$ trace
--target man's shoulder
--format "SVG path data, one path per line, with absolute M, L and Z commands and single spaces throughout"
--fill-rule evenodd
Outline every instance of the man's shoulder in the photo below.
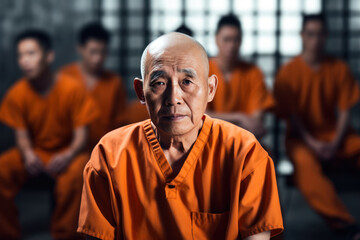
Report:
M 258 143 L 258 142 L 255 136 L 250 132 L 238 126 L 226 121 L 220 119 L 212 118 L 212 125 L 211 136 L 216 138 L 225 142 L 231 142 L 236 140 L 237 142 L 242 143 L 246 142 L 248 144 L 254 143 Z
M 269 158 L 268 153 L 263 148 L 259 142 L 254 135 L 250 132 L 231 123 L 221 120 L 217 119 L 213 119 L 212 130 L 209 142 L 214 144 L 223 148 L 227 154 L 230 154 L 237 160 L 232 162 L 234 170 L 236 171 L 240 168 L 246 173 L 250 172 L 255 169 L 258 165 Z
M 328 69 L 337 70 L 345 69 L 349 67 L 348 66 L 347 63 L 343 60 L 339 58 L 332 56 L 327 56 L 324 61 L 325 61 L 325 65 L 326 65 Z
M 28 81 L 24 78 L 22 78 L 18 80 L 11 86 L 10 87 L 5 94 L 4 98 L 10 98 L 19 99 L 27 96 L 27 91 L 30 90 L 29 85 L 27 82 Z
M 59 74 L 61 74 L 72 75 L 76 73 L 77 75 L 78 69 L 78 63 L 74 62 L 67 64 L 59 69 Z
M 284 71 L 289 71 L 290 69 L 290 71 L 294 70 L 299 69 L 299 67 L 301 64 L 301 56 L 296 56 L 294 57 L 289 59 L 284 62 L 282 66 L 281 66 L 279 71 L 281 72 Z
M 60 90 L 62 94 L 73 94 L 71 93 L 85 94 L 86 91 L 82 84 L 78 81 L 76 81 L 72 78 L 67 75 L 60 74 L 58 75 L 57 76 L 57 85 L 59 92 Z
M 123 150 L 129 147 L 131 142 L 135 143 L 139 141 L 144 137 L 143 132 L 144 134 L 144 126 L 149 120 L 149 119 L 144 121 L 123 126 L 112 131 L 111 131 L 105 135 L 101 138 L 98 144 L 103 146 L 112 148 L 115 147 L 119 150 L 117 151 Z

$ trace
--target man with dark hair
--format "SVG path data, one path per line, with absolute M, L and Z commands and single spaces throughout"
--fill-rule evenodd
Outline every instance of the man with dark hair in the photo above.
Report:
M 23 185 L 27 180 L 40 174 L 45 174 L 55 179 L 55 206 L 52 219 L 51 231 L 54 239 L 77 239 L 76 228 L 80 202 L 82 180 L 81 173 L 88 159 L 89 155 L 83 152 L 87 137 L 87 125 L 96 118 L 97 112 L 94 104 L 80 85 L 72 80 L 55 76 L 51 71 L 50 66 L 54 58 L 54 53 L 51 48 L 51 41 L 49 36 L 44 32 L 37 30 L 30 30 L 21 34 L 16 38 L 18 58 L 18 63 L 25 77 L 17 81 L 8 91 L 2 101 L 0 108 L 0 121 L 14 129 L 17 146 L 1 154 L 0 161 L 0 239 L 20 239 L 20 230 L 14 198 Z
M 116 74 L 104 68 L 104 63 L 106 59 L 110 36 L 109 32 L 101 25 L 97 23 L 91 23 L 86 25 L 79 31 L 78 44 L 78 52 L 80 56 L 80 61 L 75 63 L 70 64 L 64 67 L 60 71 L 60 75 L 65 75 L 80 83 L 83 87 L 91 96 L 98 106 L 101 112 L 99 118 L 90 125 L 89 149 L 92 149 L 104 134 L 126 123 L 126 94 L 125 87 L 121 78 Z
M 342 166 L 346 163 L 360 167 L 360 138 L 349 125 L 350 109 L 359 101 L 360 93 L 359 86 L 345 62 L 335 58 L 327 56 L 324 51 L 327 31 L 323 15 L 310 15 L 304 17 L 301 35 L 303 46 L 302 53 L 283 66 L 278 72 L 275 83 L 274 92 L 277 103 L 279 115 L 287 121 L 286 147 L 288 155 L 295 167 L 294 180 L 300 190 L 312 208 L 323 217 L 332 229 L 347 232 L 353 235 L 352 239 L 360 239 L 360 232 L 355 226 L 355 220 L 348 211 L 338 196 L 332 183 L 323 171 L 323 165 Z
M 265 132 L 262 121 L 263 117 L 265 111 L 273 107 L 274 103 L 273 99 L 266 87 L 263 80 L 263 76 L 260 69 L 253 64 L 248 63 L 239 59 L 239 50 L 242 39 L 241 23 L 237 17 L 233 15 L 223 16 L 219 21 L 216 32 L 216 43 L 218 47 L 218 56 L 209 59 L 210 67 L 209 75 L 216 74 L 219 79 L 218 89 L 213 101 L 208 105 L 208 113 L 211 115 L 233 123 L 246 129 L 253 133 L 256 137 L 261 138 Z

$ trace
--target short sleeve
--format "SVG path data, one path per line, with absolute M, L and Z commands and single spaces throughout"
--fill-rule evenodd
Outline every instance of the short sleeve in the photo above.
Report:
M 256 66 L 251 74 L 251 85 L 249 103 L 250 112 L 252 112 L 258 110 L 269 110 L 274 107 L 275 103 L 271 93 L 270 92 L 267 88 L 265 84 L 263 75 L 261 71 Z
M 24 106 L 21 105 L 20 99 L 16 97 L 12 90 L 10 90 L 5 96 L 1 104 L 0 109 L 0 121 L 12 128 L 26 128 L 26 125 L 24 117 L 24 111 L 23 113 Z M 18 96 L 21 96 L 21 93 L 18 93 Z
M 100 113 L 98 108 L 96 104 L 89 94 L 81 87 L 77 87 L 79 88 L 74 89 L 74 95 L 71 103 L 71 107 L 72 111 L 71 110 L 73 125 L 74 127 L 78 127 L 90 124 L 91 123 L 99 117 L 100 117 Z
M 350 108 L 356 104 L 359 100 L 360 95 L 359 86 L 351 72 L 349 68 L 344 64 L 344 65 L 340 66 L 342 67 L 341 71 L 342 73 L 339 79 L 339 84 L 338 89 L 340 90 L 338 98 L 338 108 L 341 110 L 346 110 Z
M 91 157 L 84 170 L 83 175 L 83 187 L 78 227 L 77 231 L 84 234 L 104 240 L 114 240 L 115 238 L 116 221 L 113 213 L 114 205 L 112 200 L 113 196 L 111 185 L 111 181 L 106 173 L 100 173 L 92 166 L 92 161 L 98 161 L 104 157 L 99 149 L 98 145 L 94 150 Z
M 244 238 L 265 231 L 271 231 L 271 236 L 274 236 L 282 232 L 283 228 L 283 224 L 278 193 L 274 167 L 273 163 L 270 157 L 266 157 L 263 161 L 261 161 L 251 173 L 242 180 L 240 188 L 239 219 L 239 229 L 241 237 Z

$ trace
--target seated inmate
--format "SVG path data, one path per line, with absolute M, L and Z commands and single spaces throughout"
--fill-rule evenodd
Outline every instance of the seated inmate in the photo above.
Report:
M 263 75 L 259 67 L 254 64 L 246 62 L 239 58 L 239 51 L 242 41 L 242 29 L 240 20 L 235 15 L 228 15 L 221 17 L 218 23 L 216 33 L 216 42 L 218 49 L 218 55 L 209 59 L 209 77 L 213 74 L 217 75 L 218 79 L 218 83 L 217 92 L 212 102 L 210 102 L 207 109 L 210 116 L 228 121 L 245 129 L 253 133 L 259 139 L 266 134 L 263 122 L 265 112 L 273 108 L 275 104 L 272 96 L 265 86 Z
M 349 239 L 360 239 L 360 231 L 354 219 L 337 194 L 334 185 L 323 171 L 323 165 L 340 167 L 345 165 L 360 168 L 360 136 L 349 126 L 350 110 L 359 100 L 360 96 L 359 86 L 350 71 L 346 63 L 341 60 L 327 56 L 324 51 L 326 36 L 326 27 L 324 18 L 320 15 L 305 15 L 301 35 L 303 43 L 303 52 L 282 67 L 277 75 L 274 91 L 280 116 L 287 120 L 286 147 L 287 153 L 294 165 L 294 181 L 311 207 L 318 213 L 335 232 L 343 233 L 349 235 Z
M 110 34 L 101 24 L 95 23 L 90 23 L 82 27 L 79 32 L 77 49 L 80 57 L 79 61 L 70 64 L 62 68 L 59 74 L 71 78 L 80 83 L 85 90 L 92 98 L 96 104 L 100 112 L 98 117 L 89 127 L 89 149 L 93 149 L 102 136 L 114 129 L 124 125 L 126 112 L 126 92 L 125 86 L 120 76 L 106 69 L 104 65 L 107 55 L 108 47 L 110 39 Z
M 26 180 L 41 173 L 46 174 L 55 179 L 55 187 L 54 191 L 55 205 L 52 218 L 51 231 L 54 239 L 79 239 L 80 235 L 76 231 L 81 196 L 82 182 L 82 173 L 85 165 L 90 155 L 83 152 L 83 148 L 86 144 L 87 126 L 97 115 L 93 102 L 87 97 L 86 93 L 78 83 L 65 78 L 59 78 L 51 72 L 50 65 L 55 57 L 51 47 L 51 40 L 46 33 L 36 30 L 29 30 L 19 35 L 16 40 L 19 65 L 25 76 L 16 82 L 8 91 L 2 101 L 0 108 L 0 121 L 14 129 L 17 146 L 1 154 L 0 161 L 0 239 L 10 240 L 15 239 L 20 239 L 20 228 L 14 199 Z
M 202 46 L 190 37 L 180 33 L 172 33 L 160 37 L 152 42 L 144 51 L 141 62 L 142 79 L 135 79 L 134 84 L 137 95 L 142 103 L 146 104 L 151 119 L 115 130 L 104 136 L 95 148 L 89 161 L 84 170 L 84 183 L 78 231 L 91 238 L 102 239 L 268 239 L 282 231 L 283 226 L 274 169 L 272 160 L 251 133 L 227 122 L 212 118 L 204 114 L 208 103 L 214 98 L 218 78 L 214 75 L 208 77 L 209 68 L 207 55 Z

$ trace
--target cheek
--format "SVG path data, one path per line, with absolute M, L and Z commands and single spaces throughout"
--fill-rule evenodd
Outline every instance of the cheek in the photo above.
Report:
M 203 112 L 205 108 L 207 103 L 207 90 L 206 92 L 205 88 L 196 88 L 192 93 L 187 95 L 187 104 L 191 110 L 193 114 L 202 114 L 202 110 Z
M 161 107 L 162 102 L 161 95 L 155 94 L 149 89 L 144 91 L 144 95 L 146 104 L 150 112 L 155 113 L 153 112 L 158 112 Z

